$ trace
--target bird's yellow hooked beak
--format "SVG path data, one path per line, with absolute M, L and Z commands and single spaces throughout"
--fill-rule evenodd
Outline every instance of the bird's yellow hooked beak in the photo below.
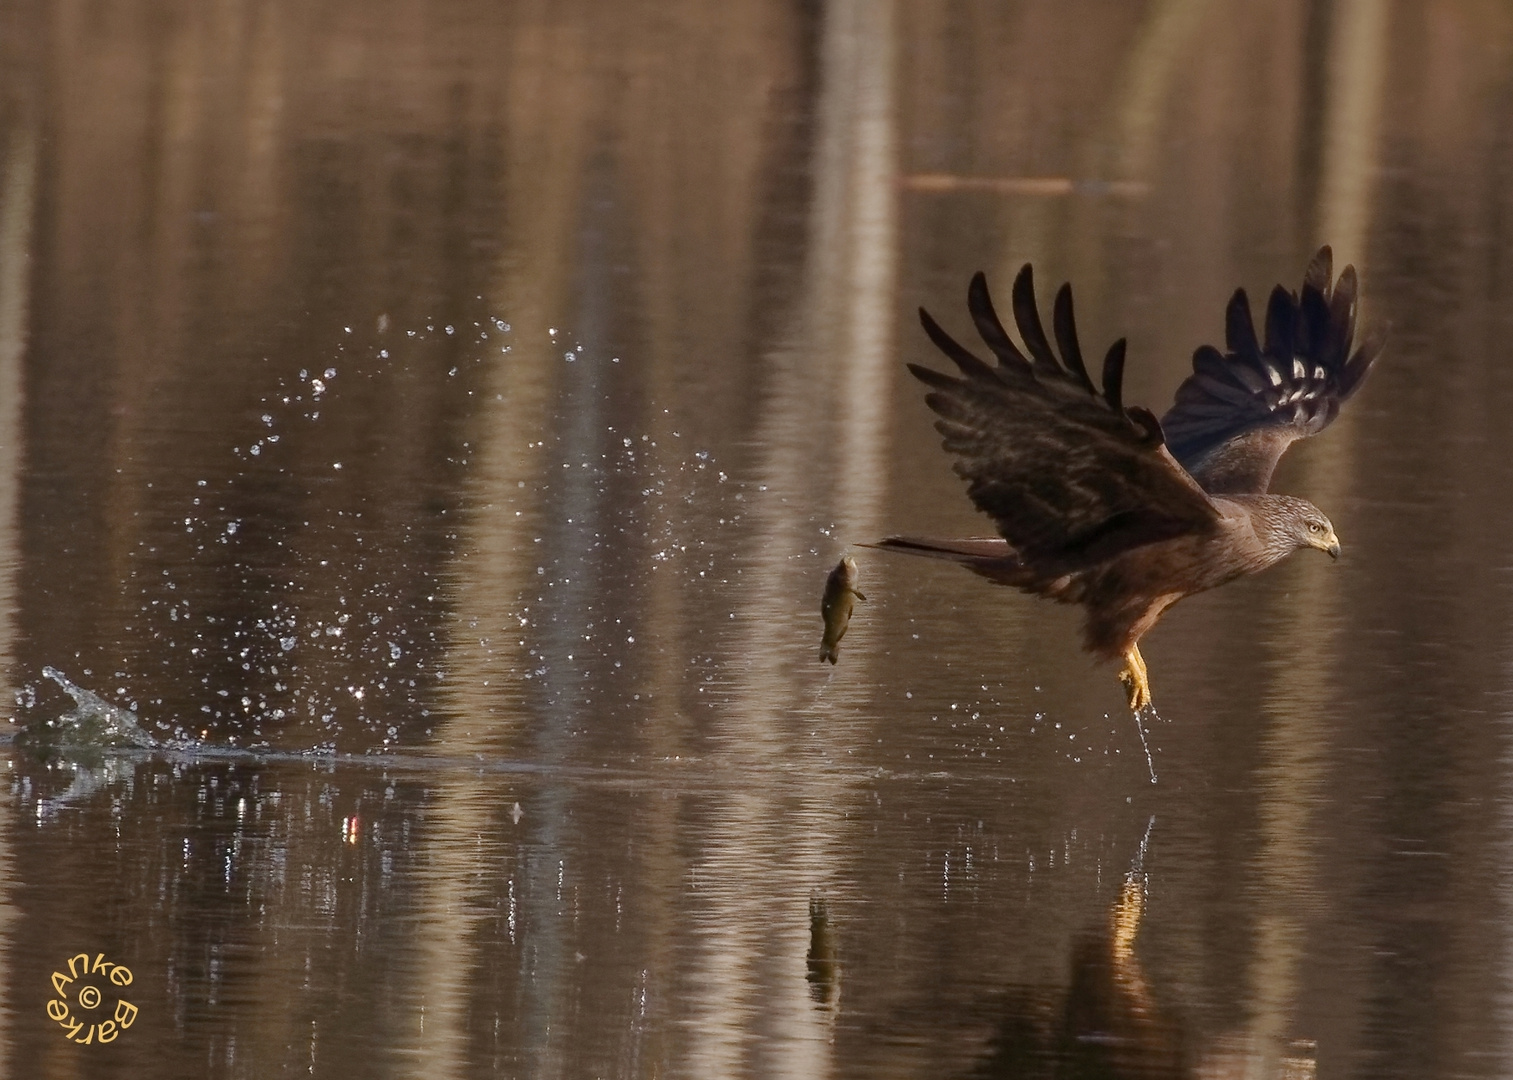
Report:
M 1318 546 L 1335 560 L 1340 557 L 1341 549 L 1340 543 L 1332 528 L 1326 536 L 1322 537 Z

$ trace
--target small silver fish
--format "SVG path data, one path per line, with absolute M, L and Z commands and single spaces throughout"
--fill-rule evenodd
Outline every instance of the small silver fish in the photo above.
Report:
M 824 623 L 824 631 L 819 657 L 822 662 L 828 660 L 833 666 L 837 661 L 839 644 L 848 627 L 856 600 L 866 600 L 865 596 L 856 589 L 857 567 L 854 559 L 849 555 L 844 557 L 828 575 L 821 605 L 821 612 Z

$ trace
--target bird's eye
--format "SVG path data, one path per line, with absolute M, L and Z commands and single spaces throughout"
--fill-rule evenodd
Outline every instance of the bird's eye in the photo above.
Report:
M 1310 522 L 1307 527 L 1311 533 L 1319 533 L 1321 530 L 1321 526 L 1316 522 Z

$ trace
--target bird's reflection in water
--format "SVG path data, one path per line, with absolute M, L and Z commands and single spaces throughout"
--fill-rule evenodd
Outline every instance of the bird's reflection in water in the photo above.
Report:
M 1144 907 L 1146 877 L 1138 870 L 1129 873 L 1103 925 L 1079 938 L 1073 952 L 1071 985 L 1064 995 L 1032 988 L 1012 993 L 984 1059 L 970 1075 L 983 1078 L 1186 1077 L 1196 1075 L 1184 1065 L 1181 1028 L 1156 1004 L 1134 948 Z
M 1314 1080 L 1316 1049 L 1312 1042 L 1299 1040 L 1265 1054 L 1242 1037 L 1222 1038 L 1204 1046 L 1194 1045 L 1174 1016 L 1157 1002 L 1135 950 L 1146 898 L 1146 876 L 1141 867 L 1150 832 L 1149 826 L 1140 853 L 1104 923 L 1079 938 L 1073 950 L 1070 987 L 1064 991 L 1044 987 L 1014 988 L 1006 998 L 985 1054 L 968 1076 L 1022 1080 L 1154 1080 L 1159 1077 L 1192 1080 Z

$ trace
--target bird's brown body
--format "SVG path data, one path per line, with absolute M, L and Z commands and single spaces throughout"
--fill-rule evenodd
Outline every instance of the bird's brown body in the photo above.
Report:
M 1054 324 L 1059 363 L 1041 326 L 1028 265 L 1014 284 L 1014 312 L 1026 352 L 1014 345 L 998 321 L 981 274 L 974 278 L 968 300 L 975 324 L 1000 363 L 992 368 L 961 347 L 921 311 L 926 331 L 961 371 L 960 379 L 911 364 L 911 371 L 934 390 L 927 398 L 974 502 L 1000 526 L 1001 537 L 954 539 L 888 537 L 875 547 L 955 561 L 996 583 L 1085 608 L 1084 647 L 1103 660 L 1122 657 L 1131 708 L 1149 703 L 1148 677 L 1137 644 L 1167 608 L 1182 598 L 1265 569 L 1299 548 L 1314 547 L 1337 557 L 1340 545 L 1327 518 L 1306 500 L 1266 492 L 1276 461 L 1291 442 L 1325 428 L 1366 374 L 1381 345 L 1370 341 L 1352 355 L 1356 283 L 1352 267 L 1333 285 L 1327 247 L 1310 263 L 1301 299 L 1277 288 L 1268 307 L 1265 346 L 1257 339 L 1243 290 L 1232 299 L 1228 315 L 1229 355 L 1204 346 L 1194 357 L 1194 373 L 1179 390 L 1176 404 L 1159 423 L 1147 410 L 1122 405 L 1123 342 L 1116 343 L 1104 361 L 1102 394 L 1095 388 L 1080 354 L 1066 285 L 1057 296 Z
M 1280 495 L 1236 496 L 1213 500 L 1221 513 L 1214 532 L 1184 535 L 1135 548 L 1082 571 L 1045 578 L 1026 565 L 1002 538 L 972 538 L 960 540 L 891 537 L 875 547 L 956 561 L 988 580 L 1061 602 L 1086 607 L 1083 647 L 1103 661 L 1138 656 L 1137 642 L 1176 601 L 1270 567 L 1297 548 L 1281 526 L 1292 514 L 1302 512 L 1303 501 Z M 1331 531 L 1323 536 L 1327 552 L 1336 542 Z

